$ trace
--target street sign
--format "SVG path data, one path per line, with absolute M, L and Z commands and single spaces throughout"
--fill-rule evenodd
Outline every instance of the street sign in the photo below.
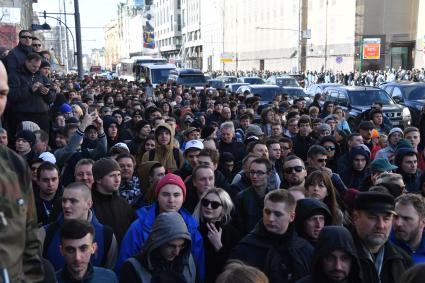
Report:
M 364 38 L 363 41 L 363 59 L 373 59 L 375 60 L 380 59 L 380 53 L 381 43 L 381 39 L 379 38 Z
M 306 29 L 308 30 L 303 30 L 302 33 L 302 38 L 305 39 L 311 39 L 311 29 Z
M 236 56 L 236 54 L 235 53 L 223 52 L 225 53 L 221 53 L 221 57 L 220 60 L 222 63 L 226 63 L 233 62 L 235 60 Z
M 341 64 L 343 61 L 343 57 L 341 56 L 337 56 L 336 59 L 335 58 L 337 64 Z

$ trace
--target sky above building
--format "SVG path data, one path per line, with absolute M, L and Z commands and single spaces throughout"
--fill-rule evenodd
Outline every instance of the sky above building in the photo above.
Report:
M 104 31 L 103 27 L 111 20 L 117 18 L 117 5 L 121 2 L 126 2 L 122 0 L 80 0 L 79 3 L 80 14 L 82 30 L 82 45 L 84 54 L 90 54 L 91 49 L 96 48 L 100 48 L 104 46 Z M 64 1 L 66 6 L 66 13 L 74 13 L 74 0 L 38 0 L 38 3 L 33 4 L 34 12 L 43 12 L 44 10 L 49 13 L 59 13 L 64 11 Z M 73 15 L 67 15 L 67 25 L 75 36 L 75 21 Z M 58 21 L 47 18 L 47 23 L 52 26 L 58 25 Z M 48 15 L 54 17 L 61 17 L 61 21 L 65 21 L 64 15 Z M 39 13 L 39 19 L 40 23 L 44 23 L 43 17 Z

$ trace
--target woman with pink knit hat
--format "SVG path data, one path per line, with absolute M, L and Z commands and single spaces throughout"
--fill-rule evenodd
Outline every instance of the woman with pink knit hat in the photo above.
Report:
M 157 184 L 155 188 L 155 193 L 156 201 L 154 204 L 140 208 L 136 212 L 138 219 L 133 222 L 127 232 L 122 242 L 120 253 L 117 264 L 116 271 L 119 272 L 124 261 L 128 258 L 140 252 L 149 235 L 153 224 L 157 215 L 163 212 L 179 212 L 186 224 L 192 240 L 192 254 L 197 265 L 197 271 L 199 272 L 200 278 L 204 278 L 205 272 L 204 246 L 202 237 L 198 230 L 198 224 L 194 218 L 182 207 L 186 194 L 186 187 L 182 179 L 177 175 L 170 173 L 164 176 Z

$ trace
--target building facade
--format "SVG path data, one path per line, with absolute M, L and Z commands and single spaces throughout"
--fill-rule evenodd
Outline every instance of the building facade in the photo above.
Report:
M 167 58 L 169 62 L 174 63 L 180 61 L 182 42 L 182 5 L 181 0 L 153 0 L 154 20 L 154 30 L 155 42 L 162 57 Z
M 182 0 L 182 44 L 181 57 L 184 62 L 184 66 L 188 68 L 197 68 L 202 69 L 203 46 L 203 42 L 201 36 L 201 13 L 202 5 L 207 1 L 195 0 Z
M 118 28 L 118 22 L 115 18 L 107 24 L 104 29 L 105 62 L 105 69 L 113 71 L 115 70 L 115 66 L 119 63 L 120 59 L 120 44 Z

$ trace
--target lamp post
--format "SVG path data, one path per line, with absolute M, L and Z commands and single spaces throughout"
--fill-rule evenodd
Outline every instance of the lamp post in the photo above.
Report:
M 80 21 L 79 4 L 78 0 L 74 0 L 74 11 L 75 25 L 76 35 L 77 55 L 77 62 L 78 74 L 78 78 L 81 79 L 83 78 L 83 73 L 84 73 L 82 61 L 82 53 L 81 32 L 81 25 Z

